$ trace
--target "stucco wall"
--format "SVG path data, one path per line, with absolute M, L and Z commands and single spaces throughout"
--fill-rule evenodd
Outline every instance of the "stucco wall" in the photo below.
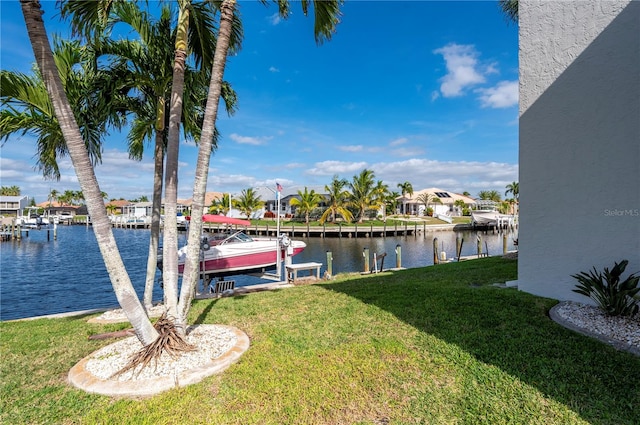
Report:
M 520 1 L 520 71 L 520 209 L 518 289 L 560 300 L 590 301 L 572 291 L 576 282 L 571 275 L 595 266 L 600 269 L 622 259 L 630 260 L 627 272 L 640 272 L 640 1 Z

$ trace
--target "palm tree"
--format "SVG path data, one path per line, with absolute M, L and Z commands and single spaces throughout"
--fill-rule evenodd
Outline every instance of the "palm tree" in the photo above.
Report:
M 388 192 L 385 198 L 385 210 L 388 211 L 392 211 L 396 214 L 398 207 L 398 199 L 401 195 L 399 192 L 391 191 L 389 192 Z
M 347 209 L 349 193 L 345 188 L 348 184 L 347 179 L 341 179 L 335 174 L 330 184 L 325 186 L 325 190 L 327 191 L 329 198 L 329 205 L 320 218 L 320 223 L 323 224 L 330 218 L 330 222 L 335 222 L 337 214 L 341 215 L 345 221 L 351 221 L 353 218 L 352 213 Z
M 21 189 L 17 186 L 13 185 L 15 186 L 6 187 L 8 186 L 2 186 L 0 189 L 0 195 L 3 196 L 19 196 L 21 193 Z
M 53 189 L 52 189 L 48 195 L 49 207 L 51 207 L 52 203 L 57 201 L 58 199 L 59 193 L 57 190 Z
M 426 193 L 421 193 L 417 198 L 418 202 L 425 206 L 425 210 L 424 214 L 427 215 L 427 211 L 431 203 L 441 203 L 441 202 L 440 198 L 439 198 L 433 194 L 425 192 Z
M 496 190 L 490 190 L 486 191 L 480 191 L 478 195 L 481 200 L 490 200 L 496 202 L 500 202 L 501 198 L 500 193 Z
M 89 154 L 63 86 L 49 42 L 42 18 L 42 11 L 38 0 L 23 0 L 21 6 L 29 37 L 40 72 L 50 98 L 82 191 L 85 195 L 88 211 L 92 218 L 93 230 L 118 301 L 140 340 L 145 347 L 160 336 L 149 320 L 126 271 L 115 240 Z
M 350 204 L 357 208 L 358 212 L 358 224 L 363 222 L 366 210 L 370 208 L 374 205 L 375 187 L 374 180 L 375 176 L 372 170 L 365 169 L 358 175 L 353 177 L 353 181 L 349 184 L 351 191 L 350 200 Z
M 238 208 L 249 220 L 255 211 L 261 208 L 264 204 L 260 197 L 252 187 L 247 189 L 243 189 L 239 197 L 234 199 L 234 207 Z M 193 213 L 192 218 L 193 220 Z
M 506 196 L 511 193 L 514 197 L 516 201 L 516 203 L 519 197 L 519 183 L 514 181 L 506 186 L 505 196 Z
M 229 193 L 223 195 L 220 199 L 215 199 L 212 204 L 209 208 L 209 212 L 215 214 L 227 215 L 231 208 L 231 198 Z
M 212 150 L 212 143 L 227 55 L 234 46 L 233 40 L 239 41 L 241 32 L 234 32 L 236 0 L 221 0 L 220 5 L 220 23 L 213 64 L 201 139 L 196 167 L 194 182 L 192 214 L 197 219 L 190 224 L 188 240 L 194 242 L 199 240 L 202 227 L 201 217 L 203 212 L 210 157 Z M 197 282 L 198 274 L 199 249 L 197 243 L 188 243 L 181 291 L 178 323 L 184 323 L 189 310 Z M 340 12 L 339 8 L 344 0 L 313 0 L 314 14 L 314 31 L 316 43 L 320 44 L 331 37 L 339 20 Z M 280 15 L 286 18 L 289 13 L 289 2 L 285 0 L 276 0 Z M 307 15 L 311 1 L 307 0 L 300 1 L 304 15 Z M 173 142 L 170 134 L 169 143 Z
M 518 0 L 498 0 L 499 6 L 505 14 L 508 19 L 513 22 L 518 23 Z
M 297 193 L 300 198 L 293 198 L 289 201 L 291 206 L 296 206 L 300 212 L 304 213 L 305 217 L 305 223 L 308 224 L 309 223 L 310 213 L 324 200 L 323 196 L 315 192 L 313 189 L 309 192 L 306 186 L 303 191 L 298 190 Z
M 382 209 L 382 215 L 385 216 L 386 206 L 386 199 L 389 193 L 388 185 L 384 184 L 381 180 L 378 180 L 373 190 L 372 202 L 372 206 L 378 209 Z
M 54 58 L 61 76 L 63 86 L 72 106 L 75 120 L 87 145 L 91 163 L 96 165 L 101 159 L 101 143 L 108 125 L 120 129 L 124 121 L 120 107 L 122 99 L 115 86 L 115 81 L 109 76 L 93 69 L 93 50 L 81 47 L 78 41 L 67 41 L 54 39 Z M 69 153 L 51 101 L 41 75 L 37 72 L 32 76 L 6 71 L 0 71 L 0 84 L 2 88 L 1 103 L 3 108 L 0 112 L 0 138 L 6 139 L 13 133 L 28 133 L 36 135 L 37 143 L 37 166 L 45 178 L 59 180 L 60 176 L 57 160 Z M 104 92 L 99 96 L 91 95 L 99 89 Z
M 406 214 L 406 200 L 405 196 L 408 194 L 410 198 L 414 193 L 413 188 L 411 183 L 407 181 L 403 182 L 405 183 L 398 183 L 397 186 L 401 191 L 402 198 L 403 204 L 403 214 Z

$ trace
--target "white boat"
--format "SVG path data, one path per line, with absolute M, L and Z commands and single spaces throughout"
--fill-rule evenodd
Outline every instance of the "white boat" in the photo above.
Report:
M 15 223 L 19 226 L 23 228 L 34 229 L 40 229 L 44 226 L 48 226 L 49 220 L 38 214 L 38 207 L 27 207 L 26 212 L 22 215 L 17 217 Z
M 496 210 L 471 210 L 472 224 L 476 225 L 485 226 L 497 225 L 499 226 L 512 224 L 513 222 L 514 216 L 500 213 Z
M 200 272 L 210 278 L 243 274 L 262 273 L 277 266 L 278 260 L 282 261 L 287 256 L 297 255 L 305 249 L 306 245 L 303 241 L 291 240 L 285 236 L 280 238 L 260 237 L 252 237 L 241 230 L 205 233 L 201 238 L 200 261 Z M 207 215 L 205 221 L 232 224 L 250 225 L 249 221 L 217 216 Z M 178 250 L 178 265 L 179 273 L 182 274 L 186 257 L 187 246 L 184 246 Z M 157 267 L 162 268 L 162 258 L 160 254 Z

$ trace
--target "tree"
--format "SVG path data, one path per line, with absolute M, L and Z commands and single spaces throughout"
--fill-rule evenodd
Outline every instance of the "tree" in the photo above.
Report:
M 2 186 L 0 189 L 0 195 L 3 196 L 20 196 L 21 192 L 21 189 L 17 186 L 9 186 L 11 187 L 6 186 Z
M 425 208 L 425 216 L 426 214 L 430 204 L 433 203 L 441 203 L 441 202 L 440 198 L 439 198 L 433 194 L 424 192 L 426 193 L 421 193 L 417 198 L 418 202 L 420 202 Z
M 236 0 L 222 0 L 220 4 L 220 24 L 216 45 L 203 127 L 195 173 L 193 194 L 192 215 L 196 217 L 189 227 L 189 232 L 185 265 L 181 290 L 178 322 L 182 325 L 186 319 L 198 279 L 199 245 L 200 234 L 202 230 L 202 213 L 204 209 L 204 202 L 214 131 L 227 55 L 231 49 L 234 24 Z M 316 43 L 320 44 L 326 39 L 330 39 L 339 20 L 341 0 L 314 0 L 314 31 Z M 285 0 L 277 0 L 280 16 L 287 18 L 289 11 L 289 3 Z M 307 15 L 310 4 L 309 0 L 300 1 L 304 15 Z
M 308 224 L 309 223 L 310 213 L 324 200 L 323 196 L 315 192 L 313 189 L 309 192 L 306 186 L 303 191 L 298 190 L 297 193 L 300 198 L 293 198 L 289 201 L 291 206 L 296 206 L 299 211 L 305 215 L 305 223 Z
M 518 0 L 498 0 L 499 6 L 505 14 L 508 20 L 512 22 L 518 23 L 518 10 L 519 12 L 518 4 Z
M 87 202 L 88 211 L 92 218 L 93 230 L 115 293 L 119 303 L 143 345 L 147 345 L 156 340 L 159 336 L 146 314 L 139 300 L 124 266 L 114 237 L 88 151 L 63 86 L 54 58 L 42 18 L 42 11 L 38 0 L 22 0 L 21 5 L 29 37 L 40 73 L 44 82 L 63 136 L 83 193 Z
M 510 194 L 512 194 L 516 201 L 517 203 L 519 196 L 519 183 L 514 181 L 506 186 L 505 196 L 507 196 Z
M 388 192 L 385 198 L 385 210 L 388 211 L 392 211 L 397 214 L 398 204 L 398 199 L 401 195 L 399 192 L 391 191 L 389 192 Z
M 260 197 L 252 187 L 247 189 L 243 189 L 240 196 L 234 200 L 234 207 L 241 211 L 249 220 L 255 211 L 261 208 L 264 204 Z
M 350 204 L 357 208 L 358 214 L 358 224 L 363 222 L 366 210 L 370 208 L 375 204 L 374 199 L 375 194 L 374 171 L 365 168 L 359 175 L 354 176 L 352 181 L 349 185 L 351 190 L 350 200 Z
M 48 195 L 49 207 L 51 207 L 52 203 L 57 201 L 58 199 L 59 193 L 57 190 L 53 189 L 52 189 Z
M 401 191 L 401 194 L 403 198 L 402 200 L 403 206 L 403 214 L 406 214 L 406 200 L 405 196 L 408 194 L 410 198 L 414 193 L 413 188 L 411 183 L 407 181 L 403 182 L 405 183 L 398 183 L 397 186 Z
M 496 202 L 500 202 L 501 198 L 500 193 L 496 190 L 490 190 L 486 191 L 480 191 L 478 195 L 481 200 L 490 200 Z
M 209 208 L 209 212 L 213 214 L 220 214 L 226 216 L 229 212 L 231 208 L 231 199 L 230 194 L 226 193 L 228 194 L 223 194 L 222 198 L 213 200 L 212 204 Z
M 91 163 L 95 165 L 101 161 L 101 145 L 107 126 L 121 128 L 124 121 L 119 106 L 122 101 L 111 77 L 94 69 L 93 64 L 95 59 L 92 50 L 83 48 L 77 41 L 67 41 L 54 39 L 54 59 L 60 75 L 64 77 L 62 84 L 72 107 L 74 118 L 86 143 Z M 0 71 L 0 83 L 2 87 L 0 119 L 0 138 L 7 139 L 12 133 L 35 134 L 37 143 L 36 165 L 45 178 L 59 180 L 60 176 L 57 159 L 68 155 L 67 145 L 40 72 L 36 71 L 33 76 L 7 71 Z M 98 89 L 105 92 L 99 96 L 94 95 Z
M 330 185 L 325 185 L 325 189 L 328 193 L 329 199 L 329 205 L 320 218 L 320 223 L 323 224 L 330 218 L 329 222 L 335 222 L 337 214 L 341 215 L 345 221 L 351 221 L 353 218 L 352 213 L 347 209 L 349 196 L 349 191 L 344 188 L 348 185 L 347 179 L 341 179 L 336 175 L 334 175 Z

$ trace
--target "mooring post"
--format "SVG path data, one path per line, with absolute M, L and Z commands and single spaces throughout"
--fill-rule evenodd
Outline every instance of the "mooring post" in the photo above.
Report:
M 459 262 L 461 249 L 462 244 L 460 236 L 456 236 L 456 256 Z
M 433 264 L 439 264 L 438 247 L 438 239 L 439 238 L 435 237 L 433 239 Z
M 363 249 L 364 265 L 364 272 L 367 273 L 370 271 L 369 258 L 369 248 L 365 248 Z
M 503 232 L 503 255 L 506 255 L 507 253 L 507 233 L 505 232 Z
M 330 251 L 326 251 L 327 265 L 327 272 L 328 278 L 331 278 L 333 276 L 332 267 L 332 252 Z
M 395 249 L 396 257 L 396 268 L 399 269 L 401 268 L 401 245 L 397 244 Z
M 481 236 L 479 235 L 477 235 L 477 255 L 479 259 L 482 253 L 482 245 Z

